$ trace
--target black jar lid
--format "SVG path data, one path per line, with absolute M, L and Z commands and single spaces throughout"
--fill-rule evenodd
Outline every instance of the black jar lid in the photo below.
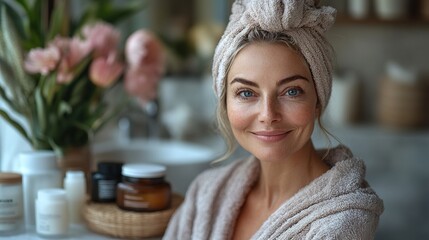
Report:
M 120 177 L 122 172 L 122 167 L 123 163 L 119 162 L 99 162 L 97 165 L 98 171 L 104 175 L 106 175 L 114 177 Z

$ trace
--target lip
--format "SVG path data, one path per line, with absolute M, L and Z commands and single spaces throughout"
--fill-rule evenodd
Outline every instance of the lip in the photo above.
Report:
M 274 130 L 270 131 L 260 131 L 252 132 L 252 133 L 256 138 L 265 142 L 276 142 L 281 140 L 285 138 L 290 132 L 291 131 L 277 130 Z

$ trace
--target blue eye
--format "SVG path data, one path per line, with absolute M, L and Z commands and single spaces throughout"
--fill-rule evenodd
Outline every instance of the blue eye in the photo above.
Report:
M 245 90 L 246 91 L 241 91 L 239 94 L 239 96 L 244 98 L 248 98 L 253 96 L 253 93 L 251 91 Z
M 300 89 L 296 88 L 290 88 L 292 89 L 288 89 L 286 92 L 287 97 L 288 96 L 295 97 L 301 94 L 303 92 Z

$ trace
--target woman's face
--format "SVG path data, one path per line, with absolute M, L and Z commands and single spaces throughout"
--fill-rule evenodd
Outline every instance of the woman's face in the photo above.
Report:
M 310 71 L 303 57 L 292 49 L 283 44 L 258 42 L 249 44 L 240 51 L 233 62 L 227 77 L 226 97 L 227 113 L 233 133 L 239 144 L 245 149 L 261 160 L 268 161 L 278 161 L 291 156 L 302 150 L 304 146 L 308 146 L 313 129 L 315 120 L 320 112 L 317 106 L 317 97 Z

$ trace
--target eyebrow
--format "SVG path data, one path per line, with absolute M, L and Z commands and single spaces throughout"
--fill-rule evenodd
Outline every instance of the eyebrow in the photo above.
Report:
M 276 85 L 279 86 L 295 80 L 301 79 L 309 82 L 309 80 L 305 77 L 301 75 L 295 75 L 279 80 Z M 256 83 L 252 81 L 246 80 L 247 79 L 239 78 L 237 77 L 232 80 L 230 84 L 231 85 L 236 82 L 255 87 L 256 87 L 260 86 Z

